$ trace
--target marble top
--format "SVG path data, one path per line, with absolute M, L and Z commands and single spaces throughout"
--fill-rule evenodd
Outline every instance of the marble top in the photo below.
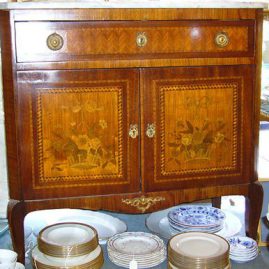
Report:
M 269 0 L 214 0 L 216 1 L 210 0 L 80 0 L 76 1 L 70 0 L 55 0 L 51 1 L 37 0 L 39 1 L 25 2 L 18 2 L 0 3 L 0 9 L 26 9 L 51 8 L 55 9 L 66 8 L 264 8 L 268 8 Z

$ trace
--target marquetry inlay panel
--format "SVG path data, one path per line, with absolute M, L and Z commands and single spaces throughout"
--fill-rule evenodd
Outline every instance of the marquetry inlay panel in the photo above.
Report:
M 92 23 L 79 22 L 71 24 L 67 22 L 56 23 L 38 22 L 29 24 L 25 22 L 16 23 L 16 39 L 20 46 L 17 52 L 17 56 L 18 62 L 30 61 L 39 59 L 50 60 L 69 60 L 73 58 L 84 60 L 87 58 L 91 60 L 109 58 L 113 57 L 130 59 L 139 57 L 139 55 L 154 55 L 157 57 L 162 54 L 173 58 L 181 56 L 190 57 L 202 57 L 203 53 L 210 57 L 216 56 L 216 53 L 225 56 L 237 55 L 238 56 L 253 56 L 253 51 L 250 44 L 254 41 L 253 34 L 253 22 L 226 22 L 225 24 L 217 22 L 203 22 L 198 25 L 192 22 L 184 21 L 179 23 L 173 22 L 131 22 L 128 24 L 120 22 L 90 22 Z M 53 32 L 61 37 L 63 41 L 63 45 L 59 50 L 55 51 L 51 50 L 47 45 L 47 39 Z M 229 42 L 227 46 L 223 47 L 216 46 L 215 38 L 218 33 L 224 33 L 228 35 Z M 137 39 L 141 34 L 146 38 L 147 42 L 142 46 L 138 46 Z M 25 38 L 30 31 L 35 38 L 29 39 Z
M 208 79 L 197 79 L 176 81 L 171 80 L 160 83 L 155 82 L 157 92 L 159 92 L 160 108 L 160 131 L 161 135 L 160 139 L 161 143 L 160 151 L 161 171 L 162 176 L 176 175 L 180 176 L 189 175 L 193 175 L 206 172 L 210 174 L 231 172 L 238 173 L 241 169 L 241 145 L 242 141 L 241 132 L 241 113 L 240 106 L 242 102 L 241 89 L 242 87 L 240 79 Z
M 122 128 L 123 124 L 122 112 L 122 88 L 117 86 L 106 87 L 84 87 L 45 89 L 38 89 L 36 94 L 37 120 L 37 133 L 38 179 L 39 183 L 65 182 L 65 184 L 86 180 L 90 184 L 91 181 L 100 180 L 100 183 L 107 178 L 121 178 L 123 171 L 123 161 L 122 146 L 123 132 Z

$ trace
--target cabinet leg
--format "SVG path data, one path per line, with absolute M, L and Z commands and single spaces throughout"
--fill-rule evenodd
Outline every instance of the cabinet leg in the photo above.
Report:
M 212 202 L 212 206 L 217 208 L 221 208 L 221 197 L 216 197 L 211 199 Z
M 250 184 L 249 190 L 249 194 L 246 200 L 245 222 L 246 224 L 246 235 L 256 240 L 257 238 L 257 230 L 260 218 L 261 210 L 262 210 L 263 198 L 263 190 L 262 186 L 259 182 L 255 182 L 255 183 Z
M 24 202 L 15 200 L 10 200 L 8 204 L 8 219 L 10 232 L 14 251 L 18 253 L 18 261 L 24 264 L 25 258 L 24 235 L 24 225 L 25 209 Z

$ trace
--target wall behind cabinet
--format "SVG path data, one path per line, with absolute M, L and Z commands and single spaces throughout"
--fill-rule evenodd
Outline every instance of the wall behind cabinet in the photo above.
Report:
M 5 142 L 4 125 L 4 121 L 3 102 L 3 98 L 2 75 L 1 71 L 0 72 L 0 218 L 5 218 L 6 216 L 6 211 L 8 199 L 7 175 L 6 162 L 6 149 Z M 0 59 L 0 70 L 1 70 L 2 70 L 1 61 L 1 57 Z

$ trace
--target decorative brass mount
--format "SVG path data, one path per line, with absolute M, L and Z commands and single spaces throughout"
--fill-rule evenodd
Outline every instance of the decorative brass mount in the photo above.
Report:
M 140 196 L 142 197 L 138 197 L 130 199 L 122 199 L 122 202 L 128 205 L 130 205 L 137 208 L 138 209 L 143 213 L 149 208 L 153 205 L 157 203 L 157 202 L 164 201 L 165 199 L 164 197 L 158 196 L 154 197 L 150 197 Z

